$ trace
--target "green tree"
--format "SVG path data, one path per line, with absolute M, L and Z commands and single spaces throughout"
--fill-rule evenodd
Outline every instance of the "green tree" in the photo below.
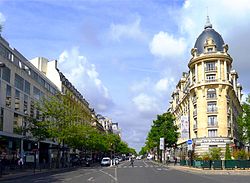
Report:
M 231 160 L 231 154 L 229 146 L 229 144 L 226 144 L 225 158 L 225 160 Z
M 245 101 L 242 106 L 243 111 L 239 118 L 238 118 L 237 122 L 238 122 L 240 137 L 243 142 L 248 143 L 250 142 L 250 93 L 246 99 L 246 103 Z
M 214 148 L 209 149 L 211 159 L 214 160 L 220 160 L 222 155 L 221 148 L 214 147 Z
M 167 112 L 168 113 L 164 113 L 161 115 L 157 115 L 157 119 L 153 121 L 153 125 L 152 125 L 147 137 L 146 145 L 147 149 L 152 149 L 156 147 L 159 155 L 159 148 L 160 138 L 164 138 L 165 140 L 165 144 L 167 147 L 171 147 L 176 144 L 176 143 L 178 139 L 179 133 L 177 132 L 178 128 L 174 123 L 175 118 L 174 117 L 171 113 Z
M 145 146 L 143 146 L 140 151 L 139 154 L 140 155 L 146 155 L 148 151 L 147 152 L 147 147 Z

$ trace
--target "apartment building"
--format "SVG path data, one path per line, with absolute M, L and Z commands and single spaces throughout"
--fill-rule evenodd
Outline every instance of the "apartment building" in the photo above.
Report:
M 175 124 L 179 126 L 180 137 L 178 140 L 177 156 L 187 157 L 189 151 L 194 151 L 198 156 L 209 151 L 209 148 L 216 147 L 221 147 L 224 152 L 227 143 L 231 148 L 240 147 L 242 144 L 239 139 L 237 122 L 237 118 L 242 111 L 241 102 L 242 92 L 242 86 L 237 82 L 238 74 L 232 67 L 233 60 L 228 51 L 228 45 L 224 43 L 222 36 L 212 28 L 209 18 L 207 16 L 207 21 L 202 32 L 196 40 L 194 47 L 191 51 L 192 57 L 188 63 L 189 71 L 184 73 L 176 86 L 175 90 L 172 94 L 169 111 L 173 113 L 176 118 Z

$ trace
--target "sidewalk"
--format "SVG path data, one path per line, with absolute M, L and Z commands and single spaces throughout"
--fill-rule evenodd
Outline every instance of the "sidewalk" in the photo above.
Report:
M 237 169 L 229 170 L 231 169 L 226 170 L 222 169 L 224 170 L 216 169 L 217 170 L 211 169 L 205 169 L 197 168 L 186 166 L 180 166 L 178 163 L 175 167 L 173 163 L 171 163 L 168 165 L 156 162 L 154 163 L 160 164 L 164 166 L 170 168 L 168 169 L 172 169 L 180 171 L 193 173 L 198 174 L 216 175 L 241 175 L 250 176 L 250 169 Z

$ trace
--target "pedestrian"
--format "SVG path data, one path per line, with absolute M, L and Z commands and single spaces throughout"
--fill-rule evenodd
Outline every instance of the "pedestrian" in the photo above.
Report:
M 133 168 L 134 166 L 134 160 L 132 156 L 130 160 L 130 164 Z
M 174 167 L 177 163 L 177 159 L 178 158 L 174 157 Z
M 22 169 L 23 163 L 24 165 L 23 158 L 21 156 L 19 160 L 18 159 L 18 164 L 21 169 Z

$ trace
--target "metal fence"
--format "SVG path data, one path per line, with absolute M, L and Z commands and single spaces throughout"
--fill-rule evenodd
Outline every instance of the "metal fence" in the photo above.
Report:
M 191 160 L 193 161 L 187 160 L 181 160 L 180 163 L 181 166 L 188 166 L 196 168 L 209 169 L 249 169 L 250 167 L 250 160 Z

